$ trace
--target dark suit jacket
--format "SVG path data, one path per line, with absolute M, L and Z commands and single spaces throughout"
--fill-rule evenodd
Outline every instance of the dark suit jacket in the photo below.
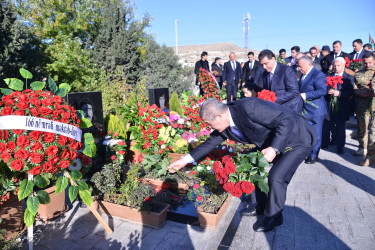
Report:
M 199 74 L 200 68 L 203 68 L 207 70 L 208 71 L 210 71 L 209 66 L 209 65 L 208 61 L 204 61 L 200 60 L 196 62 L 195 65 L 194 73 L 196 74 L 196 84 L 198 84 L 199 80 Z
M 302 82 L 301 78 L 299 82 L 300 89 L 300 93 L 306 93 L 306 100 L 307 100 L 313 103 L 319 107 L 315 107 L 308 103 L 304 102 L 304 114 L 308 117 L 312 117 L 310 118 L 326 115 L 327 111 L 326 103 L 324 97 L 327 93 L 326 80 L 326 75 L 322 72 L 318 70 L 313 67 L 312 69 Z
M 310 147 L 315 144 L 315 135 L 314 128 L 300 115 L 288 109 L 276 104 L 257 98 L 250 97 L 241 99 L 228 105 L 232 118 L 236 126 L 246 139 L 246 143 L 250 143 L 255 144 L 258 148 L 263 149 L 270 146 L 284 153 L 287 146 L 293 150 L 302 147 Z M 218 145 L 228 138 L 238 142 L 242 142 L 234 137 L 229 128 L 228 128 L 221 133 L 216 130 L 212 132 L 209 138 L 190 153 L 194 160 L 197 161 L 210 152 Z
M 326 94 L 325 98 L 329 110 L 331 115 L 337 115 L 341 118 L 345 120 L 348 120 L 352 114 L 354 110 L 353 111 L 353 107 L 354 89 L 354 77 L 348 74 L 344 71 L 342 80 L 344 84 L 338 84 L 337 88 L 340 92 L 340 94 L 338 98 L 339 106 L 338 112 L 336 114 L 332 114 L 331 106 L 330 103 L 331 99 L 331 95 Z M 327 76 L 333 76 L 336 74 L 332 73 Z
M 286 64 L 287 63 L 291 63 L 291 62 L 293 58 L 294 57 L 290 56 L 286 58 L 285 59 Z
M 233 84 L 238 84 L 241 77 L 241 68 L 240 63 L 236 61 L 236 67 L 234 72 L 231 63 L 231 61 L 229 61 L 224 63 L 224 69 L 222 77 L 223 82 L 225 82 L 226 81 L 228 85 Z
M 219 84 L 220 83 L 222 82 L 223 67 L 220 63 L 219 67 L 216 63 L 214 63 L 211 65 L 211 69 L 212 71 L 216 71 L 219 73 L 215 76 Z
M 294 73 L 295 71 L 297 81 L 299 81 L 302 75 L 300 71 L 298 69 L 297 65 L 294 65 L 290 67 L 293 69 Z
M 271 89 L 269 89 L 269 73 L 265 70 L 262 75 L 261 89 L 266 89 L 272 91 L 276 93 L 276 103 L 291 109 L 301 114 L 303 105 L 300 95 L 297 81 L 296 76 L 292 68 L 283 64 L 277 63 L 274 75 L 272 81 Z
M 252 70 L 250 70 L 250 62 L 248 61 L 244 64 L 243 73 L 243 80 L 246 84 L 246 82 L 254 82 L 254 80 L 257 69 L 259 66 L 260 65 L 259 61 L 255 60 L 254 59 Z M 251 81 L 249 79 L 251 75 Z
M 369 54 L 371 54 L 371 52 L 364 49 L 363 48 L 360 54 L 359 53 L 359 58 L 357 59 L 362 59 L 364 55 Z M 356 52 L 354 50 L 351 54 L 350 52 L 350 58 L 348 59 L 353 60 L 354 60 Z
M 329 53 L 324 59 L 323 63 L 321 63 L 323 73 L 327 74 L 329 70 L 330 65 L 331 66 L 334 59 L 334 52 Z M 346 53 L 341 51 L 340 55 L 339 56 L 343 57 L 345 60 L 345 57 L 349 57 L 347 58 L 350 59 L 350 55 Z

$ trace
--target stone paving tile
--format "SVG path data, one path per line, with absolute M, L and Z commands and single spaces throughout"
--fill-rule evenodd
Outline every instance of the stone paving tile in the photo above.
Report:
M 257 233 L 251 228 L 258 218 L 252 217 L 241 218 L 239 211 L 242 207 L 239 199 L 233 198 L 230 206 L 216 230 L 205 230 L 198 227 L 167 221 L 164 227 L 158 230 L 118 219 L 113 219 L 103 216 L 114 230 L 113 234 L 108 235 L 94 217 L 85 209 L 75 207 L 63 216 L 52 222 L 45 224 L 38 223 L 37 227 L 43 229 L 41 234 L 36 235 L 35 249 L 175 249 L 312 249 L 375 249 L 375 167 L 358 167 L 359 158 L 351 154 L 357 149 L 358 142 L 348 137 L 351 131 L 347 130 L 347 142 L 344 155 L 337 155 L 335 146 L 331 146 L 327 149 L 321 150 L 318 163 L 311 165 L 301 164 L 289 185 L 284 213 L 284 224 L 270 232 L 264 233 Z

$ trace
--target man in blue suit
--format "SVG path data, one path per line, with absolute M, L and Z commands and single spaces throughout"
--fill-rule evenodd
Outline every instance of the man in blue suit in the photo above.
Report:
M 227 97 L 227 102 L 228 104 L 232 102 L 232 98 L 230 97 L 233 97 L 233 101 L 237 100 L 236 99 L 239 81 L 241 77 L 241 67 L 239 62 L 235 61 L 236 56 L 234 52 L 231 52 L 229 56 L 229 61 L 224 63 L 224 69 L 222 77 L 224 83 L 225 81 L 226 83 Z
M 300 99 L 298 84 L 295 73 L 292 68 L 287 66 L 283 64 L 277 63 L 275 56 L 273 52 L 269 50 L 263 50 L 259 55 L 259 60 L 265 71 L 263 72 L 261 81 L 256 83 L 259 86 L 256 86 L 256 90 L 266 89 L 276 93 L 276 103 L 295 111 L 298 113 L 302 112 L 303 103 L 301 97 Z
M 336 142 L 337 146 L 337 151 L 340 155 L 344 153 L 345 139 L 346 136 L 345 129 L 346 122 L 350 117 L 354 110 L 352 103 L 352 99 L 354 96 L 354 77 L 350 75 L 345 72 L 345 61 L 343 57 L 337 57 L 333 62 L 333 67 L 334 73 L 329 74 L 328 76 L 342 76 L 343 84 L 338 84 L 336 90 L 328 87 L 326 98 L 330 115 L 329 120 L 325 118 L 324 122 L 322 140 L 322 144 L 321 148 L 327 148 L 330 141 L 330 133 L 332 130 L 332 139 Z M 332 110 L 332 105 L 330 105 L 333 96 L 338 98 L 338 110 Z
M 310 56 L 303 56 L 297 61 L 298 67 L 302 74 L 299 84 L 301 96 L 304 101 L 303 109 L 302 113 L 306 116 L 312 118 L 316 122 L 313 126 L 316 132 L 316 142 L 310 155 L 305 161 L 305 163 L 310 164 L 314 164 L 317 160 L 321 144 L 322 138 L 322 131 L 324 118 L 327 113 L 327 109 L 326 104 L 324 97 L 327 93 L 326 80 L 326 75 L 322 72 L 313 67 L 313 62 Z

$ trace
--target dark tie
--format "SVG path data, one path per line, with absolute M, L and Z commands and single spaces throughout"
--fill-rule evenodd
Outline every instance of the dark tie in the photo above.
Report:
M 231 133 L 232 133 L 239 139 L 244 142 L 246 142 L 247 141 L 245 137 L 243 135 L 238 129 L 236 126 L 230 126 L 230 129 Z
M 269 76 L 269 89 L 271 92 L 272 81 L 273 75 L 270 71 Z
M 252 70 L 252 66 L 253 68 L 252 63 L 252 62 L 250 62 L 250 70 Z
M 356 58 L 354 59 L 358 59 L 359 57 L 359 53 L 357 52 L 356 54 Z

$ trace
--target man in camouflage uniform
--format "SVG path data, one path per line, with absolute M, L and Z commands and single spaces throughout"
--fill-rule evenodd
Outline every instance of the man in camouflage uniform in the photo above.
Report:
M 375 125 L 372 118 L 370 134 L 368 133 L 368 129 L 370 117 L 375 109 L 375 103 L 373 100 L 374 93 L 372 85 L 372 80 L 374 76 L 375 68 L 375 58 L 373 54 L 367 54 L 363 59 L 363 69 L 355 74 L 354 79 L 355 84 L 354 89 L 356 97 L 356 110 L 357 126 L 357 130 L 359 145 L 359 149 L 355 153 L 355 155 L 363 155 L 364 157 L 360 164 L 362 166 L 368 166 L 371 161 L 375 160 L 375 156 L 374 153 L 375 149 L 374 145 L 375 141 L 374 135 Z M 370 141 L 368 138 L 370 135 Z

